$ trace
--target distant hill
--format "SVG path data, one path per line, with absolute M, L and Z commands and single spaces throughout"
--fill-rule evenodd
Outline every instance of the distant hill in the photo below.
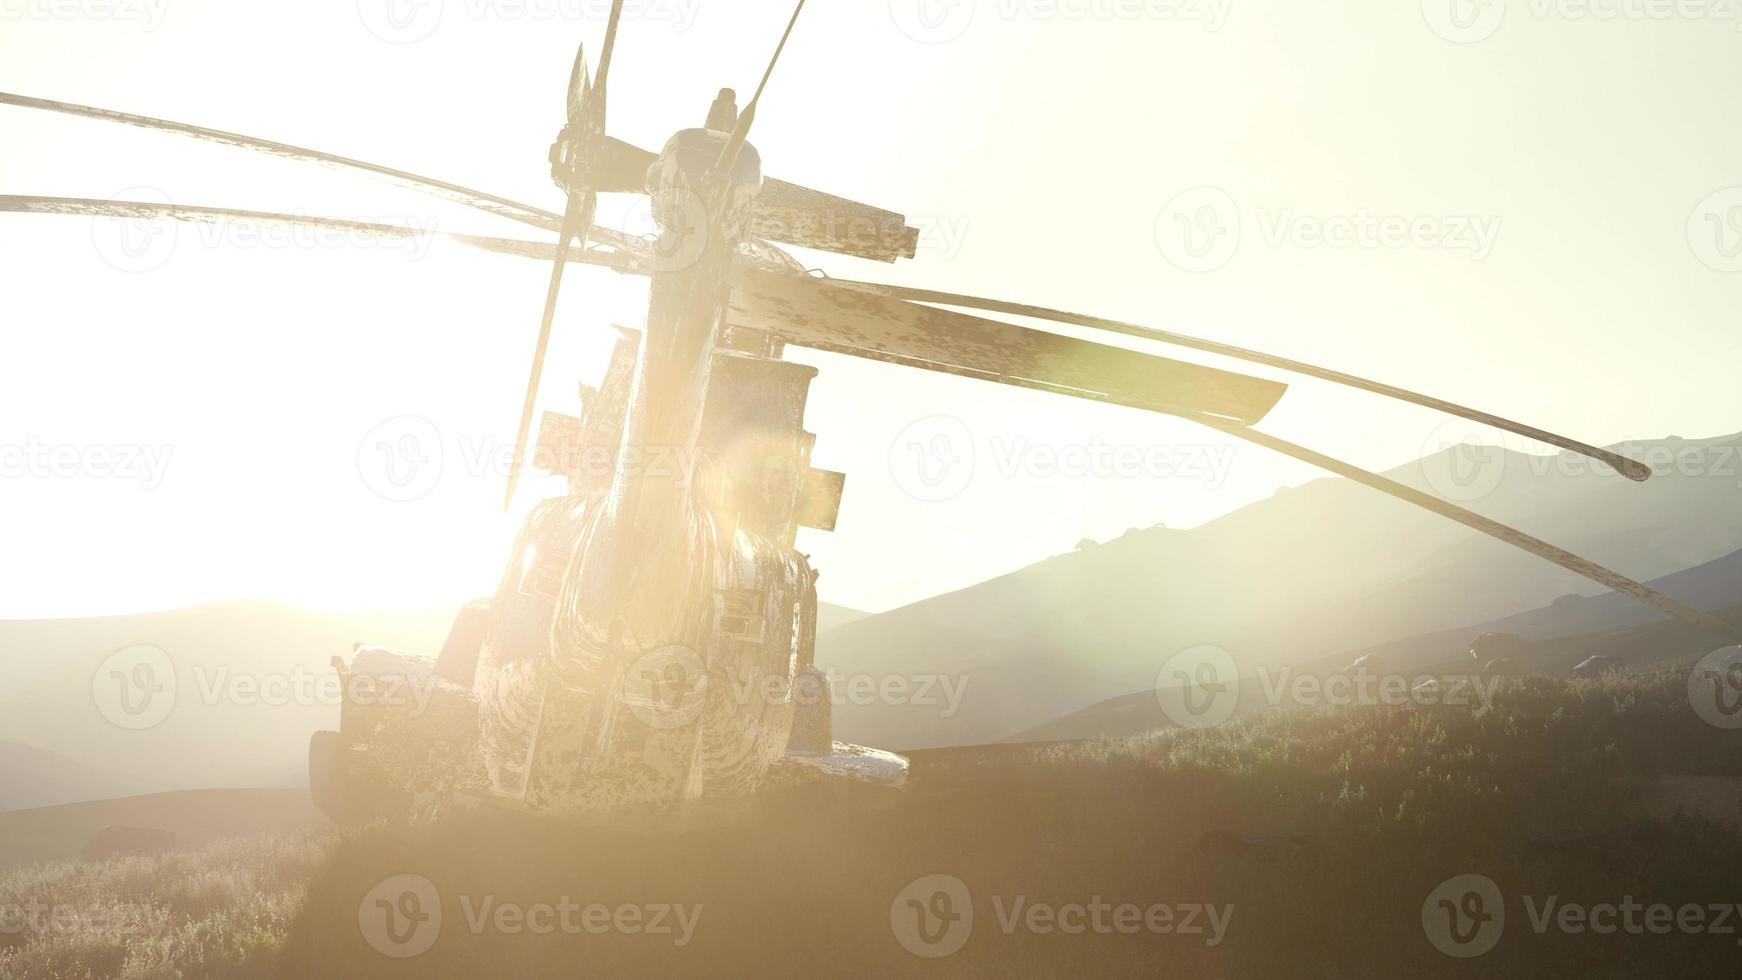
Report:
M 1484 633 L 1513 633 L 1525 642 L 1511 657 L 1516 673 L 1566 677 L 1579 662 L 1591 656 L 1613 656 L 1635 671 L 1692 663 L 1722 644 L 1705 631 L 1668 619 L 1627 597 L 1609 594 L 1590 598 L 1571 596 L 1524 614 L 1367 647 L 1300 665 L 1293 674 L 1321 677 L 1347 669 L 1357 658 L 1370 657 L 1381 672 L 1408 676 L 1468 673 L 1479 666 L 1468 653 L 1473 639 Z M 1133 735 L 1175 727 L 1163 711 L 1153 687 L 1100 702 L 1016 734 L 1009 741 L 1050 741 Z M 1653 587 L 1699 607 L 1716 611 L 1720 617 L 1742 629 L 1742 554 L 1742 550 L 1719 560 L 1650 582 Z M 1267 708 L 1262 681 L 1249 677 L 1241 685 L 1240 715 L 1254 714 Z
M 244 786 L 299 788 L 305 787 L 307 736 L 315 730 L 338 726 L 334 692 L 318 686 L 334 680 L 330 658 L 348 653 L 356 642 L 371 642 L 419 653 L 436 654 L 450 626 L 455 610 L 382 611 L 332 614 L 245 600 L 150 614 L 87 619 L 0 622 L 0 652 L 7 666 L 8 683 L 0 688 L 0 811 L 171 790 Z M 160 647 L 173 661 L 178 679 L 173 708 L 161 724 L 139 731 L 119 727 L 101 714 L 92 695 L 99 665 L 114 651 L 140 644 Z M 819 607 L 819 633 L 862 619 L 867 613 L 824 603 Z M 236 684 L 281 685 L 283 695 L 237 693 Z
M 444 641 L 454 610 L 322 613 L 245 600 L 151 614 L 85 619 L 0 622 L 0 654 L 6 665 L 7 683 L 0 687 L 0 742 L 28 746 L 36 752 L 0 752 L 0 787 L 35 786 L 24 803 L 38 805 L 180 789 L 305 786 L 307 736 L 316 729 L 336 727 L 337 711 L 330 658 L 348 653 L 355 642 L 368 641 L 433 655 Z M 96 686 L 120 683 L 98 674 L 107 657 L 119 650 L 143 644 L 159 648 L 170 658 L 176 677 L 172 706 L 160 724 L 137 730 L 120 727 L 99 710 Z M 67 758 L 66 778 L 56 780 L 53 756 Z
M 827 603 L 818 603 L 818 625 L 817 630 L 819 634 L 859 621 L 872 615 L 871 613 Z
M 1524 614 L 1568 595 L 1596 595 L 1600 587 L 1480 534 L 1342 479 L 1325 479 L 1287 490 L 1193 530 L 1149 529 L 1053 558 L 994 580 L 853 623 L 829 633 L 819 644 L 819 660 L 834 676 L 945 680 L 965 692 L 954 715 L 942 699 L 847 699 L 834 712 L 840 737 L 898 749 L 997 742 L 1101 701 L 1147 688 L 1172 653 L 1204 643 L 1225 647 L 1243 664 L 1299 664 L 1386 641 Z M 1699 441 L 1669 439 L 1618 447 L 1657 464 L 1683 456 L 1685 465 L 1660 465 L 1653 480 L 1638 485 L 1578 458 L 1501 451 L 1472 486 L 1461 450 L 1447 450 L 1389 472 L 1394 479 L 1445 496 L 1642 580 L 1682 571 L 1742 549 L 1741 434 Z
M 104 772 L 61 755 L 18 743 L 0 742 L 0 813 L 81 800 L 95 799 L 126 794 L 137 784 L 127 772 Z
M 175 792 L 0 813 L 0 869 L 49 861 L 76 860 L 93 835 L 107 825 L 168 830 L 175 833 L 177 849 L 194 847 L 219 839 L 299 830 L 330 825 L 328 819 L 313 807 L 305 790 L 244 789 Z

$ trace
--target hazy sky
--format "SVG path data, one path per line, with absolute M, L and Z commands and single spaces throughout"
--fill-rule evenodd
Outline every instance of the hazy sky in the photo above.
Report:
M 753 134 L 769 173 L 905 212 L 926 229 L 919 259 L 894 267 L 805 254 L 829 273 L 973 292 L 1149 322 L 1375 376 L 1598 442 L 1741 430 L 1742 290 L 1742 28 L 1732 2 L 1682 3 L 1670 17 L 1643 0 L 1354 2 L 1283 0 L 811 0 Z M 498 506 L 547 271 L 539 264 L 444 246 L 279 238 L 247 227 L 148 230 L 109 220 L 0 216 L 0 617 L 79 616 L 250 595 L 324 607 L 446 604 L 491 591 L 515 524 Z M 312 146 L 559 207 L 545 164 L 575 43 L 601 37 L 605 0 L 0 0 L 0 89 L 188 121 Z M 1135 525 L 1191 526 L 1318 474 L 1164 417 L 802 353 L 822 369 L 808 415 L 820 464 L 850 474 L 839 532 L 800 539 L 822 570 L 824 599 L 877 610 L 971 583 Z M 339 216 L 511 235 L 530 230 L 341 174 L 152 134 L 0 107 L 0 193 L 127 197 Z M 674 129 L 699 124 L 718 86 L 751 89 L 789 10 L 768 0 L 631 1 L 612 77 L 612 130 L 653 149 Z M 1375 399 L 1301 382 L 1263 427 L 1373 467 L 1394 466 L 1472 431 Z M 645 286 L 594 270 L 570 272 L 543 405 L 573 412 L 575 380 L 595 370 L 607 323 L 640 324 Z M 605 203 L 604 219 L 645 232 L 645 217 L 629 198 Z M 972 469 L 916 470 L 940 438 Z M 529 483 L 518 510 L 555 486 Z

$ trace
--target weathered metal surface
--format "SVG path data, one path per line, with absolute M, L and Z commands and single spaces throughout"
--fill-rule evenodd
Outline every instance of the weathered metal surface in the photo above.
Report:
M 532 464 L 535 470 L 548 474 L 571 477 L 580 472 L 584 464 L 583 439 L 584 426 L 580 418 L 547 411 L 541 417 L 532 456 Z
M 816 279 L 743 269 L 736 277 L 729 322 L 776 333 L 794 345 L 880 359 L 889 354 L 912 366 L 972 371 L 989 379 L 1044 383 L 1062 392 L 1169 414 L 1207 414 L 1250 425 L 1264 418 L 1287 388 L 1279 383 L 875 295 Z
M 798 522 L 803 527 L 832 532 L 836 529 L 847 477 L 844 473 L 817 469 L 813 467 L 806 472 L 799 499 Z
M 818 371 L 812 366 L 724 351 L 715 358 L 706 411 L 698 445 L 703 452 L 712 455 L 726 471 L 724 477 L 732 492 L 712 508 L 727 522 L 784 545 L 791 541 L 798 525 L 796 514 L 804 475 L 808 468 L 814 437 L 802 428 L 809 387 Z
M 478 707 L 472 688 L 441 679 L 430 659 L 362 645 L 342 675 L 345 699 L 341 707 L 341 731 L 345 737 L 339 763 L 349 778 L 409 794 L 480 791 L 485 784 L 476 745 L 478 734 Z
M 764 181 L 748 233 L 755 238 L 886 262 L 916 256 L 919 230 L 909 226 L 904 215 L 784 181 L 771 179 Z M 608 162 L 602 167 L 600 180 L 610 180 L 614 186 L 600 185 L 600 189 L 640 193 L 645 187 L 645 174 L 655 161 L 655 154 L 613 139 L 604 154 Z

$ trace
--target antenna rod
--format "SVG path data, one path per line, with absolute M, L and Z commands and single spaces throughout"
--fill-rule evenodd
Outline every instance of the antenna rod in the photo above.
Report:
M 750 105 L 754 107 L 762 95 L 792 33 L 805 4 L 805 0 L 798 0 L 795 10 L 771 60 L 753 96 Z
M 755 117 L 758 104 L 789 40 L 805 5 L 805 0 L 798 0 L 792 16 L 780 41 L 750 102 L 740 117 L 732 135 L 725 147 L 716 166 L 716 173 L 723 178 L 734 169 Z

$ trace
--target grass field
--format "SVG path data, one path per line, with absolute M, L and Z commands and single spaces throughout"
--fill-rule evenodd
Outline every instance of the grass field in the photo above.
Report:
M 1708 929 L 1576 931 L 1551 915 L 1539 932 L 1543 905 L 1710 907 L 1742 902 L 1742 838 L 1722 794 L 1687 794 L 1686 786 L 1734 787 L 1742 777 L 1742 734 L 1706 726 L 1689 708 L 1685 674 L 1666 672 L 1585 683 L 1523 678 L 1504 687 L 1490 709 L 1367 706 L 1288 711 L 1212 729 L 1050 747 L 925 755 L 902 795 L 789 786 L 742 807 L 586 825 L 472 812 L 417 827 L 260 839 L 102 866 L 49 865 L 0 879 L 0 901 L 107 910 L 139 928 L 27 933 L 0 957 L 0 977 L 156 976 L 419 977 L 621 976 L 1736 977 L 1739 936 Z M 1436 949 L 1423 913 L 1442 882 L 1482 874 L 1498 888 L 1506 919 L 1491 952 L 1461 960 Z

